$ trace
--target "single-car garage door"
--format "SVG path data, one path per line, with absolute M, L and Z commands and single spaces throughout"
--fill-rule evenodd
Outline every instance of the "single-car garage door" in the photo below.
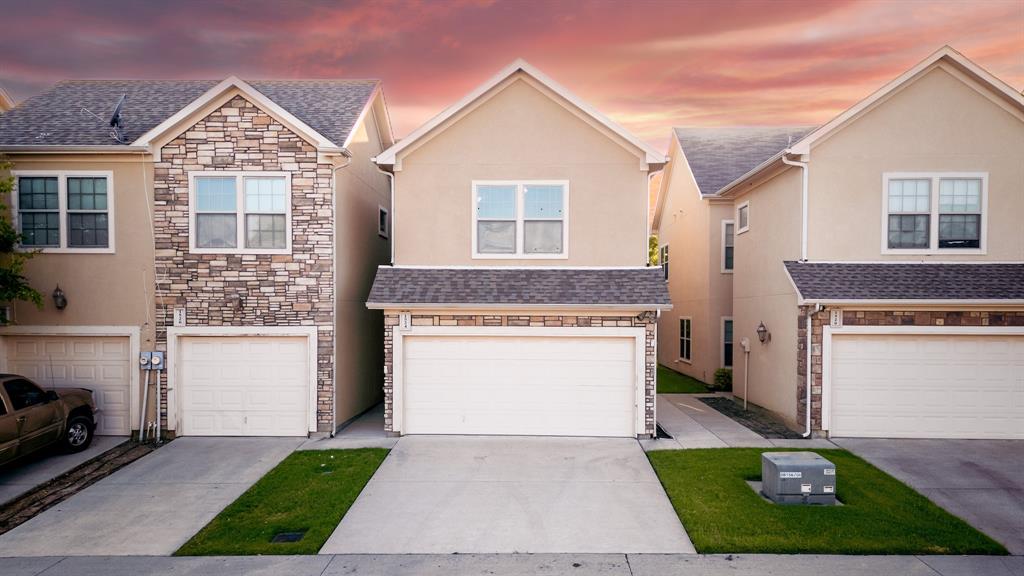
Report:
M 588 337 L 524 337 L 504 336 L 410 336 L 403 338 L 403 434 L 485 434 L 508 435 L 635 436 L 636 397 L 635 342 L 634 338 Z
M 81 387 L 91 389 L 100 414 L 96 433 L 102 435 L 129 435 L 131 426 L 130 417 L 130 369 L 134 364 L 130 356 L 130 341 L 128 337 L 86 336 L 26 336 L 12 335 L 3 337 L 8 371 L 29 377 L 45 388 Z
M 178 364 L 181 424 L 178 433 L 182 435 L 217 436 L 304 436 L 308 434 L 310 383 L 308 340 L 302 337 L 186 337 L 181 340 Z
M 830 433 L 835 436 L 929 438 L 1024 439 L 1024 336 L 992 335 L 857 334 L 853 335 L 833 335 L 831 358 L 831 400 Z

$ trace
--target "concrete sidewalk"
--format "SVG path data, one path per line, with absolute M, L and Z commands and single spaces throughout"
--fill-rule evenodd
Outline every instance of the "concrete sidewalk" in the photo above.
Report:
M 519 576 L 565 574 L 576 576 L 664 576 L 672 574 L 699 576 L 817 576 L 821 575 L 874 576 L 1024 576 L 1024 557 L 946 556 L 697 555 L 693 554 L 654 555 L 648 554 L 525 554 L 457 555 L 436 555 L 251 556 L 247 557 L 86 557 L 0 558 L 0 574 L 8 576 L 150 576 L 171 574 L 178 576 L 254 576 L 266 575 L 315 576 L 363 575 L 370 576 L 441 576 L 466 575 Z
M 69 454 L 60 452 L 57 447 L 0 468 L 0 504 L 8 502 L 36 487 L 55 478 L 96 457 L 128 440 L 127 436 L 96 436 L 88 449 L 81 452 Z

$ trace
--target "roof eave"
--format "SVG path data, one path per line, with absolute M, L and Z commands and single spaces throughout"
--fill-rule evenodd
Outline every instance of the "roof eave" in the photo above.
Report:
M 7 153 L 24 153 L 45 154 L 78 153 L 119 154 L 130 153 L 149 153 L 149 147 L 133 145 L 0 145 L 0 152 Z
M 672 309 L 672 304 L 615 304 L 603 303 L 581 304 L 562 304 L 554 303 L 540 304 L 518 303 L 415 303 L 389 303 L 368 301 L 365 306 L 369 309 L 374 310 L 397 309 L 419 310 L 430 309 L 514 310 L 600 310 L 633 311 L 668 310 Z

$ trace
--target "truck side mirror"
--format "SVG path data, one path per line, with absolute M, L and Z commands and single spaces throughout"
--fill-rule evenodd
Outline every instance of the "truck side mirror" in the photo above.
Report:
M 47 392 L 46 390 L 46 398 L 47 402 L 51 402 L 59 400 L 59 396 L 56 391 L 52 390 L 48 390 Z

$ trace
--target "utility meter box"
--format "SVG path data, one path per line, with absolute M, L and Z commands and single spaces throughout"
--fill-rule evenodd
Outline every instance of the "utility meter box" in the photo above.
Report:
M 832 505 L 836 504 L 836 468 L 831 462 L 813 452 L 764 452 L 762 456 L 762 492 L 765 497 L 778 504 L 801 504 Z

